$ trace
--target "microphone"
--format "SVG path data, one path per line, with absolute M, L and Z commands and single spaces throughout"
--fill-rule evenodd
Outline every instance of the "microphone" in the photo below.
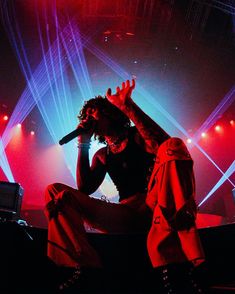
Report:
M 65 144 L 69 142 L 80 135 L 81 134 L 83 134 L 87 132 L 93 124 L 94 122 L 91 120 L 87 122 L 86 121 L 87 125 L 86 127 L 78 126 L 78 128 L 73 131 L 69 133 L 60 140 L 59 143 L 61 145 Z

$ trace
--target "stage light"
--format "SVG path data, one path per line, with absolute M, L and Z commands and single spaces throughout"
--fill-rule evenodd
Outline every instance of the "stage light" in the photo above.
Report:
M 208 130 L 217 122 L 219 117 L 225 112 L 234 101 L 235 95 L 235 87 L 234 85 L 231 89 L 221 101 L 201 126 L 194 135 L 194 142 L 196 142 L 200 139 L 201 135 L 202 132 L 206 132 Z
M 202 132 L 201 135 L 202 138 L 205 138 L 207 136 L 205 132 Z
M 19 128 L 20 130 L 22 126 L 19 122 L 17 125 L 18 130 Z
M 220 132 L 222 129 L 220 125 L 216 125 L 215 127 L 215 131 Z
M 192 143 L 192 139 L 188 138 L 187 141 L 188 144 L 191 144 Z
M 106 35 L 110 35 L 111 33 L 111 31 L 109 30 L 106 31 L 102 34 Z
M 6 121 L 10 118 L 6 115 L 4 115 L 3 118 L 4 121 Z
M 32 131 L 29 133 L 33 136 L 36 134 L 34 133 L 36 132 Z
M 234 120 L 230 120 L 230 125 L 233 126 L 235 125 L 235 121 Z

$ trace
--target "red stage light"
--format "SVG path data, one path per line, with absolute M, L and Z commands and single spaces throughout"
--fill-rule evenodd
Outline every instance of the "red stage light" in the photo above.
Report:
M 230 120 L 230 125 L 233 126 L 235 125 L 235 121 L 234 120 Z
M 130 36 L 134 36 L 135 34 L 131 32 L 126 32 L 126 35 Z
M 112 33 L 110 32 L 112 31 L 108 30 L 102 33 L 105 35 L 110 35 Z
M 207 136 L 205 132 L 202 132 L 201 135 L 202 138 L 205 138 Z
M 3 118 L 4 121 L 6 121 L 10 118 L 6 115 L 4 115 Z
M 32 131 L 30 133 L 32 136 L 36 134 L 34 133 L 36 132 Z
M 220 125 L 216 125 L 215 127 L 215 131 L 219 132 L 220 130 L 221 132 L 221 128 L 222 129 Z

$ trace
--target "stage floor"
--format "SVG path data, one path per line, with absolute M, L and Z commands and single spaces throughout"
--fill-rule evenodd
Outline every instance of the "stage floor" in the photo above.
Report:
M 92 281 L 88 281 L 88 287 L 86 293 L 141 293 L 145 294 L 150 293 L 160 293 L 159 285 L 160 283 L 158 275 L 152 269 L 146 250 L 145 244 L 146 236 L 143 234 L 128 234 L 109 235 L 90 232 L 88 236 L 90 243 L 94 246 L 101 256 L 103 260 L 105 268 L 101 276 L 93 277 Z M 11 288 L 12 293 L 53 293 L 52 281 L 56 278 L 53 274 L 54 269 L 52 264 L 48 260 L 46 256 L 47 234 L 46 229 L 29 226 L 22 226 L 15 222 L 0 223 L 0 229 L 1 241 L 0 246 L 1 272 L 0 293 L 8 293 Z M 235 224 L 231 224 L 198 229 L 199 231 L 206 255 L 206 262 L 200 270 L 200 274 L 205 276 L 210 287 L 210 293 L 216 294 L 229 293 L 235 293 L 235 273 L 234 269 L 235 261 Z M 102 287 L 98 286 L 102 281 Z

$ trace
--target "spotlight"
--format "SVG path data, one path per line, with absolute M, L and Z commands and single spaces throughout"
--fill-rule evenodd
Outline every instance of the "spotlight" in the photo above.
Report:
M 6 115 L 4 115 L 3 118 L 4 121 L 6 121 L 10 118 Z
M 233 126 L 235 125 L 235 121 L 234 120 L 230 120 L 230 125 Z
M 192 139 L 188 138 L 187 141 L 188 144 L 191 144 L 192 143 Z
M 106 35 L 110 35 L 111 33 L 111 31 L 109 30 L 106 31 L 102 34 Z
M 126 35 L 130 36 L 134 36 L 135 34 L 131 32 L 126 32 Z
M 215 131 L 219 132 L 220 130 L 221 132 L 221 126 L 220 125 L 216 125 L 215 127 Z
M 36 134 L 34 133 L 36 132 L 32 131 L 29 133 L 33 136 Z
M 201 135 L 202 138 L 205 138 L 206 137 L 206 133 L 204 132 L 202 132 Z
M 20 130 L 22 126 L 19 122 L 17 125 L 18 130 L 19 128 Z

